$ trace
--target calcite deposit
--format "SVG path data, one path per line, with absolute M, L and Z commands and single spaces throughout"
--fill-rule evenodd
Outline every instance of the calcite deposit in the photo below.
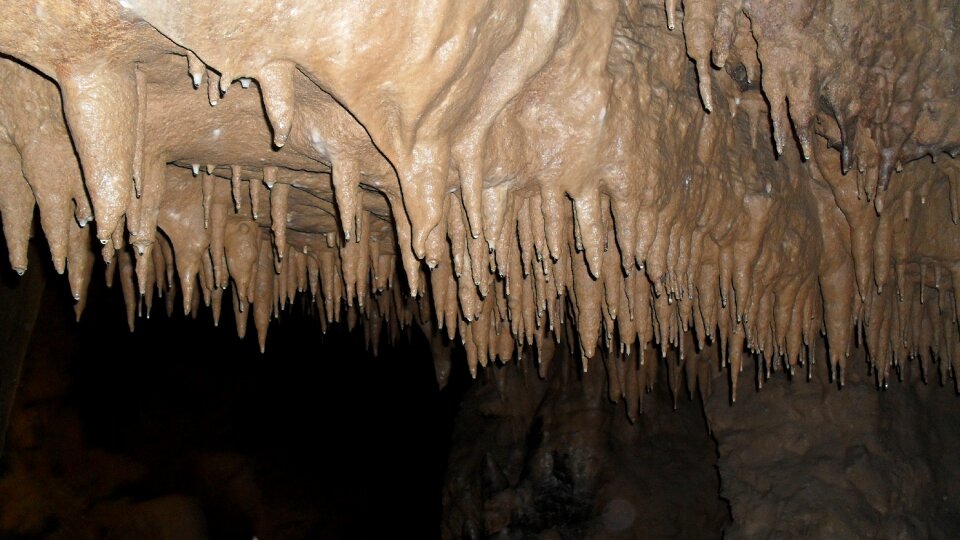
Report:
M 733 402 L 745 384 L 760 387 L 777 370 L 805 379 L 822 369 L 841 387 L 853 368 L 882 389 L 897 378 L 958 384 L 960 277 L 960 72 L 959 3 L 954 0 L 875 2 L 851 0 L 598 0 L 352 2 L 348 1 L 36 0 L 0 4 L 0 211 L 12 269 L 23 274 L 35 205 L 56 271 L 66 272 L 80 313 L 96 256 L 121 280 L 131 329 L 137 316 L 149 317 L 157 297 L 190 313 L 209 305 L 217 322 L 226 297 L 243 338 L 251 313 L 262 350 L 270 323 L 299 295 L 310 295 L 321 323 L 360 325 L 374 348 L 383 332 L 417 323 L 444 350 L 446 339 L 462 342 L 471 374 L 492 362 L 533 361 L 545 375 L 557 346 L 568 349 L 584 370 L 604 369 L 611 400 L 625 400 L 628 416 L 636 419 L 644 389 L 666 363 L 675 396 L 684 384 L 707 395 L 715 374 L 725 374 Z M 435 359 L 441 385 L 450 371 L 449 354 Z
M 571 332 L 585 368 L 600 346 L 611 352 L 610 377 L 627 392 L 641 354 L 650 348 L 685 359 L 682 334 L 693 331 L 698 348 L 715 339 L 736 386 L 744 354 L 762 355 L 768 371 L 811 364 L 810 343 L 823 331 L 830 345 L 829 363 L 841 380 L 854 335 L 864 340 L 880 385 L 912 357 L 945 378 L 953 372 L 956 326 L 954 224 L 960 217 L 955 155 L 959 150 L 956 23 L 959 6 L 946 2 L 864 4 L 851 2 L 676 2 L 494 2 L 375 6 L 336 2 L 216 3 L 89 0 L 69 3 L 40 1 L 5 5 L 0 28 L 3 146 L 2 214 L 12 267 L 22 274 L 34 203 L 57 271 L 67 268 L 80 309 L 91 263 L 90 235 L 99 239 L 103 258 L 121 268 L 131 315 L 149 313 L 154 294 L 178 285 L 187 312 L 201 299 L 218 313 L 228 287 L 239 319 L 253 312 L 262 346 L 270 318 L 308 286 L 328 323 L 349 316 L 407 323 L 414 314 L 465 343 L 471 370 Z

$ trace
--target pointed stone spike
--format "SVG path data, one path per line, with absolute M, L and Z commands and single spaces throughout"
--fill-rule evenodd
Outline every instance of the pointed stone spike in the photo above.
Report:
M 137 197 L 140 197 L 142 192 L 142 183 L 146 122 L 146 75 L 138 69 L 135 68 L 135 76 L 137 105 L 135 140 L 133 162 L 133 175 L 135 192 Z
M 723 68 L 736 36 L 736 20 L 740 12 L 740 4 L 732 2 L 720 2 L 718 6 L 718 11 L 714 28 L 712 54 L 713 52 L 713 63 L 719 68 Z
M 272 189 L 276 181 L 278 172 L 278 168 L 274 166 L 268 166 L 263 168 L 263 180 L 266 185 L 268 189 Z
M 713 107 L 712 91 L 710 73 L 710 68 L 706 59 L 696 61 L 696 68 L 698 79 L 698 87 L 703 107 L 707 112 L 711 112 Z
M 510 205 L 507 199 L 508 191 L 508 183 L 483 190 L 483 208 L 486 219 L 484 219 L 484 237 L 490 250 L 493 250 L 500 236 L 506 221 L 506 216 Z
M 135 152 L 137 120 L 137 85 L 134 70 L 126 66 L 105 65 L 98 61 L 95 65 L 62 67 L 57 74 L 63 98 L 63 109 L 83 170 L 86 186 L 92 200 L 97 223 L 97 235 L 100 240 L 109 239 L 125 213 L 133 188 L 133 165 Z
M 231 191 L 236 213 L 240 211 L 241 205 L 240 183 L 241 181 L 241 168 L 236 165 L 231 165 Z
M 77 321 L 79 321 L 85 306 L 88 288 L 91 280 L 94 263 L 94 254 L 92 250 L 91 234 L 89 229 L 82 228 L 75 224 L 71 224 L 70 237 L 68 248 L 68 277 L 73 298 L 77 302 L 74 307 Z
M 261 353 L 265 352 L 267 333 L 275 297 L 275 276 L 272 251 L 269 242 L 261 242 L 257 263 L 257 268 L 255 290 L 253 295 L 254 303 L 254 320 L 257 331 L 259 345 Z
M 161 157 L 153 156 L 147 156 L 144 161 L 143 168 L 143 191 L 140 198 L 132 200 L 128 210 L 128 226 L 130 230 L 130 239 L 137 252 L 141 253 L 150 245 L 156 241 L 156 235 L 159 213 L 166 187 L 166 164 Z
M 235 324 L 237 331 L 238 338 L 242 340 L 246 334 L 247 324 L 249 316 L 249 311 L 246 307 L 246 301 L 240 299 L 237 295 L 237 288 L 233 287 L 233 300 L 232 305 L 235 318 Z
M 483 199 L 481 175 L 482 166 L 478 153 L 474 152 L 470 156 L 462 158 L 459 171 L 461 203 L 466 216 L 469 229 L 473 238 L 478 238 L 484 229 L 484 220 L 481 212 Z
M 208 82 L 207 89 L 207 95 L 210 106 L 215 106 L 218 104 L 221 97 L 220 88 L 220 81 L 221 79 L 219 75 L 211 70 L 207 70 L 207 78 Z
M 17 274 L 23 275 L 28 265 L 27 251 L 34 211 L 35 201 L 30 187 L 23 176 L 20 155 L 12 145 L 0 145 L 0 216 L 7 245 L 10 264 Z
M 211 172 L 209 165 L 206 172 L 201 179 L 201 186 L 203 213 L 203 224 L 205 229 L 209 228 L 210 218 L 214 185 L 214 177 Z
M 671 31 L 675 29 L 675 24 L 676 0 L 665 0 L 665 7 L 667 23 L 667 27 Z
M 290 132 L 296 98 L 294 90 L 294 76 L 296 72 L 296 66 L 292 62 L 282 61 L 274 61 L 263 67 L 257 77 L 261 91 L 263 103 L 274 132 L 273 142 L 276 147 L 281 147 L 285 144 Z
M 234 75 L 229 73 L 221 72 L 220 77 L 218 81 L 219 93 L 221 96 L 225 96 L 229 88 L 232 84 L 235 79 Z
M 153 267 L 153 244 L 144 249 L 144 253 L 135 252 L 136 261 L 135 262 L 135 274 L 138 288 L 138 292 L 141 297 L 149 294 L 152 298 L 152 288 L 155 281 L 155 271 Z
M 416 297 L 419 293 L 419 271 L 420 263 L 414 255 L 411 246 L 411 236 L 410 225 L 403 207 L 403 202 L 397 200 L 393 198 L 388 198 L 393 216 L 398 248 L 400 252 L 401 260 L 407 279 L 411 296 Z M 388 275 L 393 276 L 393 268 L 388 269 Z M 388 289 L 392 284 L 388 279 Z
M 187 52 L 188 72 L 191 78 L 194 89 L 199 88 L 202 81 L 203 75 L 206 70 L 206 66 L 193 52 L 188 50 Z
M 332 181 L 335 197 L 341 220 L 341 224 L 345 240 L 349 241 L 352 237 L 355 241 L 359 241 L 359 235 L 357 230 L 360 220 L 359 213 L 361 209 L 361 195 L 359 187 L 360 179 L 360 170 L 359 163 L 352 159 L 338 159 L 333 162 Z
M 231 216 L 224 227 L 224 252 L 227 262 L 227 268 L 235 284 L 235 288 L 239 300 L 246 302 L 253 301 L 252 293 L 258 270 L 258 260 L 260 249 L 259 227 L 247 217 Z
M 137 300 L 138 296 L 135 291 L 134 278 L 134 270 L 129 250 L 118 250 L 117 263 L 122 291 L 126 308 L 127 320 L 129 331 L 133 332 L 135 328 L 135 321 Z
M 259 204 L 263 187 L 263 182 L 257 178 L 251 178 L 248 182 L 248 188 L 251 205 L 252 216 L 255 222 L 259 219 Z
M 214 327 L 218 327 L 222 309 L 222 301 L 224 290 L 218 287 L 211 290 L 211 301 L 213 321 Z
M 228 210 L 225 204 L 219 202 L 212 205 L 210 213 L 210 255 L 212 259 L 214 278 L 214 287 L 220 289 L 226 288 L 229 281 L 229 276 L 225 264 L 226 261 L 224 244 Z
M 774 97 L 770 97 L 771 106 L 770 111 L 775 149 L 778 156 L 783 154 L 786 134 L 789 130 L 790 123 L 786 105 L 781 95 L 779 100 Z
M 544 220 L 544 225 L 547 247 L 551 256 L 554 261 L 558 261 L 561 255 L 560 251 L 561 237 L 563 233 L 563 224 L 561 212 L 561 194 L 555 190 L 549 189 L 545 189 L 541 191 L 541 209 Z
M 286 183 L 279 183 L 274 185 L 270 193 L 271 211 L 271 228 L 278 258 L 283 259 L 286 253 L 286 237 L 287 221 L 288 199 L 290 185 Z
M 586 197 L 574 199 L 574 207 L 587 262 L 590 272 L 595 279 L 600 277 L 604 248 L 604 227 L 601 221 L 601 208 L 599 191 L 592 191 Z
M 425 255 L 427 238 L 443 217 L 443 200 L 447 193 L 446 185 L 449 167 L 445 156 L 448 150 L 433 143 L 415 145 L 410 155 L 405 157 L 398 167 L 402 198 L 402 203 L 410 229 L 410 247 L 415 258 L 422 259 Z

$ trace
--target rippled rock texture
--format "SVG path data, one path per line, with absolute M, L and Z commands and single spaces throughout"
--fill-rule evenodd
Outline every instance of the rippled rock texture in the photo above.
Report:
M 671 383 L 735 402 L 745 364 L 749 385 L 763 386 L 771 374 L 885 388 L 897 380 L 957 385 L 960 188 L 960 82 L 959 3 L 935 0 L 912 2 L 699 0 L 573 2 L 562 0 L 362 3 L 339 1 L 216 2 L 125 0 L 38 0 L 0 5 L 0 212 L 13 270 L 24 273 L 35 205 L 56 271 L 67 272 L 79 315 L 97 255 L 108 261 L 107 280 L 120 279 L 131 329 L 137 316 L 149 316 L 156 298 L 193 313 L 206 304 L 217 322 L 226 294 L 243 338 L 251 315 L 263 349 L 269 325 L 299 293 L 314 297 L 321 324 L 361 325 L 375 349 L 382 334 L 416 323 L 435 340 L 437 377 L 442 386 L 450 371 L 447 339 L 462 342 L 470 369 L 535 356 L 540 375 L 548 375 L 555 340 L 571 349 L 582 370 L 604 369 L 611 399 L 625 399 L 628 418 L 637 419 L 640 395 L 657 363 L 673 363 Z

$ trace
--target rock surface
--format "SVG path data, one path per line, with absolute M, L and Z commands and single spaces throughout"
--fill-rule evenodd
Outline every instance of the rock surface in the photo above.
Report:
M 107 280 L 120 276 L 130 328 L 162 297 L 169 313 L 179 298 L 186 313 L 209 305 L 217 322 L 226 294 L 243 338 L 251 314 L 262 350 L 271 321 L 299 294 L 312 295 L 321 324 L 361 325 L 375 350 L 385 325 L 392 337 L 416 322 L 436 341 L 438 382 L 450 373 L 445 338 L 462 342 L 471 374 L 493 362 L 537 355 L 540 375 L 548 375 L 554 340 L 572 348 L 583 370 L 604 366 L 611 399 L 625 399 L 628 417 L 636 420 L 640 396 L 660 358 L 674 366 L 669 385 L 676 396 L 684 381 L 711 400 L 737 400 L 744 364 L 760 367 L 747 377 L 760 388 L 774 372 L 886 389 L 893 380 L 957 385 L 960 188 L 960 50 L 958 2 L 667 0 L 361 3 L 334 0 L 233 3 L 178 0 L 36 0 L 0 5 L 0 213 L 12 268 L 23 274 L 35 205 L 56 271 L 67 273 L 80 316 L 97 251 L 108 263 Z M 715 377 L 728 380 L 730 393 L 716 391 Z

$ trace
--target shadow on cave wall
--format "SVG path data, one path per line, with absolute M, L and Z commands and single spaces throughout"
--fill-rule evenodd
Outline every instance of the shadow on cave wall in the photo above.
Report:
M 94 278 L 83 319 L 76 324 L 65 280 L 50 271 L 43 291 L 39 315 L 26 355 L 0 475 L 0 538 L 252 538 L 366 538 L 386 527 L 403 529 L 421 538 L 436 537 L 441 510 L 439 492 L 444 472 L 451 422 L 468 375 L 458 367 L 444 393 L 437 389 L 426 343 L 417 331 L 390 348 L 383 347 L 378 359 L 364 351 L 363 333 L 332 327 L 325 336 L 303 307 L 288 309 L 281 321 L 272 325 L 266 354 L 260 355 L 252 330 L 244 341 L 238 340 L 228 304 L 218 327 L 213 327 L 209 309 L 202 309 L 197 319 L 163 313 L 163 302 L 155 302 L 151 320 L 138 319 L 135 333 L 127 332 L 122 295 Z M 47 265 L 33 260 L 28 274 L 48 272 Z M 15 274 L 4 281 L 16 284 Z
M 716 443 L 709 433 L 698 391 L 680 399 L 675 410 L 666 370 L 660 370 L 654 387 L 643 397 L 643 413 L 631 424 L 625 410 L 625 399 L 616 405 L 610 402 L 607 376 L 598 357 L 584 374 L 579 359 L 571 355 L 562 341 L 544 379 L 540 378 L 529 355 L 523 362 L 485 368 L 466 394 L 454 426 L 452 447 L 444 491 L 444 538 L 553 539 L 720 538 L 731 517 L 728 505 L 720 496 Z

